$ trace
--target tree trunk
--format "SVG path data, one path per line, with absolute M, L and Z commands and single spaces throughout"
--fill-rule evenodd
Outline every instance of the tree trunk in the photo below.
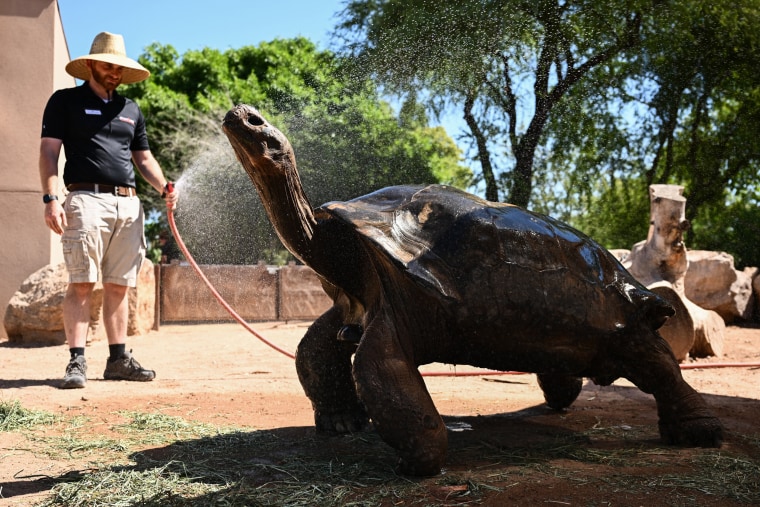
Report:
M 468 93 L 465 102 L 463 116 L 476 142 L 478 157 L 480 161 L 486 188 L 485 198 L 490 201 L 499 202 L 498 192 L 498 188 L 490 158 L 490 153 L 488 149 L 486 137 L 480 128 L 472 112 L 475 98 L 473 93 Z

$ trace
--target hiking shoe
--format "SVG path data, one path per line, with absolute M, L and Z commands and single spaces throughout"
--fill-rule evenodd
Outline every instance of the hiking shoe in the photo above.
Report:
M 59 387 L 62 389 L 84 388 L 86 383 L 86 378 L 87 364 L 84 356 L 76 356 L 75 358 L 71 359 L 66 368 L 66 372 L 62 382 Z
M 155 371 L 142 368 L 140 364 L 135 360 L 130 351 L 125 353 L 119 358 L 112 361 L 108 360 L 103 376 L 105 380 L 152 381 L 155 377 Z

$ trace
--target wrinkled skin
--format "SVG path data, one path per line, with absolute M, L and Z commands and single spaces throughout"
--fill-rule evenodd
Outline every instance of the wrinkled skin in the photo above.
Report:
M 447 431 L 418 370 L 419 365 L 438 362 L 536 373 L 548 404 L 557 411 L 568 407 L 578 397 L 584 376 L 606 386 L 621 376 L 656 398 L 661 436 L 667 443 L 720 446 L 723 429 L 699 395 L 684 380 L 670 348 L 656 331 L 674 311 L 665 301 L 645 289 L 602 247 L 563 223 L 510 205 L 488 202 L 453 188 L 438 185 L 390 187 L 347 202 L 329 203 L 313 211 L 302 190 L 293 152 L 286 138 L 250 106 L 240 105 L 226 115 L 223 127 L 238 157 L 253 182 L 285 247 L 317 272 L 335 305 L 312 324 L 297 348 L 296 365 L 300 381 L 313 406 L 317 431 L 342 433 L 362 430 L 371 421 L 383 440 L 399 452 L 401 472 L 413 475 L 438 474 L 447 453 Z

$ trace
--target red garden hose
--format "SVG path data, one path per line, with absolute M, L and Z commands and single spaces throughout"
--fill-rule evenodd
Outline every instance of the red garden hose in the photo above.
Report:
M 251 333 L 264 343 L 275 350 L 292 359 L 296 358 L 293 354 L 277 346 L 266 339 L 247 323 L 222 297 L 203 273 L 188 250 L 177 230 L 172 209 L 167 209 L 167 215 L 169 224 L 176 241 L 180 249 L 193 268 L 222 306 L 229 312 L 232 317 Z M 169 183 L 167 189 L 171 192 L 173 188 L 173 184 Z
M 167 215 L 169 226 L 180 249 L 191 266 L 223 307 L 229 312 L 232 317 L 257 338 L 270 347 L 288 357 L 294 359 L 293 354 L 277 346 L 266 339 L 245 321 L 222 297 L 203 273 L 186 247 L 177 229 L 172 209 L 167 209 Z M 421 376 L 452 376 L 457 377 L 474 376 L 515 375 L 526 374 L 526 372 L 504 371 L 474 371 L 470 372 L 424 372 Z M 712 368 L 745 367 L 755 368 L 760 367 L 760 363 L 692 363 L 679 365 L 681 369 L 705 369 Z M 173 183 L 167 183 L 167 189 L 170 193 L 173 189 Z

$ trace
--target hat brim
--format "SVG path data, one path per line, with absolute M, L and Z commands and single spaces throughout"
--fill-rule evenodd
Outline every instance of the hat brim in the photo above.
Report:
M 91 77 L 90 71 L 86 63 L 87 60 L 95 60 L 121 66 L 124 67 L 122 78 L 122 84 L 130 84 L 139 82 L 145 80 L 150 76 L 150 72 L 139 63 L 133 59 L 123 56 L 104 53 L 99 54 L 91 54 L 77 58 L 71 61 L 66 65 L 65 69 L 68 74 L 76 78 L 87 82 Z

